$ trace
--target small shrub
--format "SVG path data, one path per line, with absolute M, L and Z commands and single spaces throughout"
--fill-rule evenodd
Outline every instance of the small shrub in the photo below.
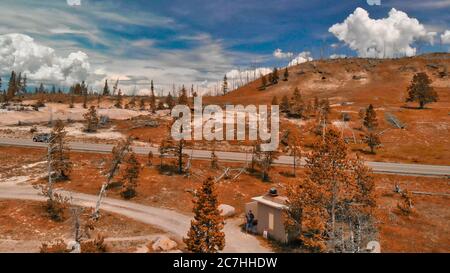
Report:
M 107 252 L 107 246 L 104 241 L 105 237 L 101 234 L 97 234 L 96 238 L 92 240 L 88 240 L 81 242 L 81 252 L 84 253 L 103 253 Z
M 67 248 L 67 244 L 61 239 L 59 239 L 52 243 L 43 243 L 40 248 L 40 253 L 68 253 L 69 251 Z

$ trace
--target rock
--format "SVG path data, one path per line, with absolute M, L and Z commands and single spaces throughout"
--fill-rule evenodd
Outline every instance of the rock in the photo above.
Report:
M 370 241 L 367 245 L 366 250 L 370 253 L 381 253 L 381 247 L 379 242 L 377 241 Z
M 166 236 L 160 236 L 153 242 L 152 249 L 155 251 L 167 251 L 172 250 L 176 248 L 178 244 L 177 243 Z
M 72 253 L 81 253 L 81 247 L 79 243 L 75 241 L 70 241 L 67 245 L 67 250 L 71 251 L 69 252 Z
M 229 205 L 224 204 L 220 204 L 218 208 L 221 213 L 222 216 L 225 217 L 231 217 L 235 215 L 235 208 Z

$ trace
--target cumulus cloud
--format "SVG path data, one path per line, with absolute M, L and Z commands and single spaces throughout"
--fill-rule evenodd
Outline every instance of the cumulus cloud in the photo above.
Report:
M 71 53 L 66 57 L 57 56 L 54 49 L 36 43 L 33 38 L 22 34 L 6 34 L 0 36 L 0 74 L 4 75 L 9 73 L 13 70 L 27 74 L 27 77 L 32 80 L 42 80 L 69 85 L 87 79 L 90 67 L 87 54 L 80 51 Z
M 441 40 L 442 44 L 450 44 L 450 30 L 446 30 L 442 35 L 441 33 Z
M 313 60 L 311 53 L 312 52 L 306 51 L 298 54 L 288 65 L 289 67 L 292 66 L 293 66 Z
M 436 34 L 435 32 L 428 32 L 422 24 L 417 19 L 409 17 L 406 13 L 397 10 L 393 8 L 389 13 L 387 18 L 377 19 L 371 19 L 368 12 L 361 8 L 357 8 L 344 22 L 336 24 L 329 28 L 329 32 L 333 33 L 339 40 L 345 42 L 351 49 L 356 50 L 360 57 L 368 57 L 377 58 L 403 56 L 412 56 L 416 54 L 416 49 L 411 45 L 415 42 L 420 41 L 433 43 L 433 39 Z
M 245 79 L 249 78 L 251 80 L 258 78 L 262 75 L 266 75 L 272 72 L 272 69 L 263 67 L 254 69 L 241 70 L 233 69 L 226 73 L 228 79 Z
M 293 54 L 292 52 L 284 52 L 280 49 L 279 48 L 277 49 L 273 52 L 273 55 L 275 58 L 282 59 L 292 58 Z

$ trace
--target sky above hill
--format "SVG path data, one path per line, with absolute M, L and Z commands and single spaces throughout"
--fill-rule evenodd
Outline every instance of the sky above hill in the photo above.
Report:
M 405 1 L 393 0 L 331 0 L 307 1 L 299 0 L 257 1 L 217 0 L 212 1 L 198 0 L 147 1 L 141 0 L 52 0 L 44 1 L 22 0 L 1 0 L 0 5 L 0 69 L 4 82 L 12 69 L 26 73 L 31 82 L 43 82 L 48 84 L 67 85 L 84 80 L 97 89 L 105 79 L 115 80 L 119 78 L 124 89 L 145 92 L 150 80 L 154 80 L 159 89 L 171 90 L 173 84 L 194 84 L 200 88 L 211 88 L 227 73 L 232 77 L 240 74 L 238 69 L 245 70 L 260 69 L 296 63 L 312 59 L 352 56 L 373 57 L 400 57 L 435 51 L 450 51 L 450 0 Z

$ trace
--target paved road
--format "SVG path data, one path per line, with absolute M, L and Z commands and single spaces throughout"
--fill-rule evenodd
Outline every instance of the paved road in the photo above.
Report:
M 380 162 L 367 162 L 367 165 L 372 168 L 375 173 L 382 173 L 417 176 L 437 176 L 450 177 L 450 166 L 411 164 Z M 112 149 L 113 145 L 105 144 L 99 144 L 76 142 L 72 142 L 68 145 L 73 151 L 103 153 L 110 153 Z M 46 147 L 46 143 L 36 143 L 31 140 L 26 139 L 8 138 L 0 138 L 0 145 L 9 146 L 34 147 Z M 251 160 L 251 154 L 249 154 L 238 152 L 221 152 L 217 151 L 216 154 L 220 161 L 235 162 L 243 162 Z M 190 155 L 195 159 L 202 160 L 209 160 L 212 152 L 204 150 L 192 150 L 186 149 L 186 153 Z M 147 155 L 151 150 L 154 155 L 158 155 L 158 149 L 149 147 L 133 147 L 133 150 L 137 153 Z M 280 156 L 274 163 L 278 165 L 293 165 L 293 158 L 290 156 Z M 304 160 L 302 160 L 302 164 L 304 164 Z
M 180 239 L 186 236 L 192 216 L 179 213 L 173 210 L 148 206 L 122 200 L 109 198 L 105 198 L 102 203 L 101 209 L 107 211 L 125 216 L 132 219 L 151 225 L 168 232 Z M 248 252 L 253 253 L 266 253 L 271 251 L 262 246 L 259 241 L 255 237 L 242 232 L 239 226 L 240 222 L 238 219 L 229 219 L 224 228 L 226 240 L 226 246 L 223 252 L 232 253 Z M 0 199 L 14 199 L 40 201 L 44 201 L 45 197 L 38 195 L 38 191 L 30 186 L 20 186 L 9 183 L 0 183 Z M 86 207 L 94 207 L 98 196 L 71 192 L 73 204 Z M 65 191 L 61 193 L 67 194 Z

